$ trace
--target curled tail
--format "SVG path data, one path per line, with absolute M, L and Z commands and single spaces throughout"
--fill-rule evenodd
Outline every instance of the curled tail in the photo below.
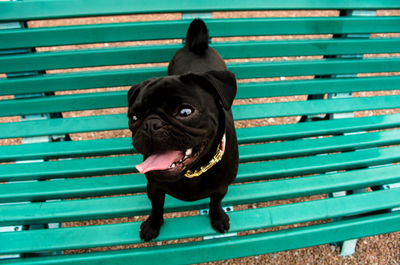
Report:
M 208 43 L 209 39 L 208 30 L 203 20 L 199 19 L 195 19 L 191 23 L 187 32 L 186 39 L 186 44 L 191 52 L 200 55 L 204 54 L 205 52 L 208 48 Z

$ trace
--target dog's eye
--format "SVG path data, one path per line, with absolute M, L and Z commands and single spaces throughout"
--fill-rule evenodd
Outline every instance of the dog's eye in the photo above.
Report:
M 191 115 L 194 111 L 191 107 L 187 106 L 183 106 L 179 111 L 179 116 L 183 117 L 187 117 Z
M 128 118 L 134 121 L 137 121 L 138 119 L 138 117 L 136 115 L 132 114 L 128 114 Z

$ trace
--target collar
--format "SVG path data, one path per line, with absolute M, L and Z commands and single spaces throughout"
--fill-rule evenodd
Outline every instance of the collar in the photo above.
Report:
M 187 170 L 186 174 L 185 172 L 185 177 L 190 178 L 194 178 L 199 176 L 206 172 L 210 169 L 221 160 L 225 151 L 226 138 L 226 134 L 224 132 L 221 142 L 218 146 L 216 152 L 216 153 L 212 159 L 210 160 L 208 164 L 204 165 L 193 171 L 191 170 Z

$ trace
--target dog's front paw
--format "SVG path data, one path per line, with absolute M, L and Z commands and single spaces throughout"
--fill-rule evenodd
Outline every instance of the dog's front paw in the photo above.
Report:
M 228 231 L 229 231 L 230 226 L 229 217 L 221 208 L 221 210 L 218 214 L 214 215 L 210 215 L 211 220 L 211 224 L 212 226 L 217 232 L 224 233 Z
M 163 219 L 160 219 L 158 220 L 150 216 L 147 220 L 142 223 L 140 229 L 140 238 L 146 242 L 151 240 L 157 237 L 159 234 L 161 226 L 163 223 Z

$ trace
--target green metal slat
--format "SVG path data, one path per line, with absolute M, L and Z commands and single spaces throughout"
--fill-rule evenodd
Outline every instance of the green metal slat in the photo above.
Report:
M 215 37 L 257 36 L 276 35 L 318 34 L 334 34 L 357 33 L 382 33 L 387 31 L 394 32 L 398 32 L 398 21 L 400 18 L 395 16 L 389 17 L 386 17 L 302 17 L 279 17 L 249 18 L 218 19 L 214 20 L 204 20 L 210 32 L 210 36 Z
M 340 99 L 335 99 L 276 103 L 262 104 L 236 105 L 232 107 L 233 113 L 236 120 L 265 118 L 268 117 L 277 117 L 326 113 L 332 113 L 378 109 L 400 108 L 400 95 L 387 96 L 363 97 Z M 57 96 L 53 96 L 30 99 L 4 100 L 0 102 L 0 116 L 9 116 L 60 112 L 86 110 L 109 108 L 118 108 L 127 106 L 127 99 L 125 91 L 121 92 L 105 92 Z
M 317 75 L 344 74 L 364 73 L 387 72 L 392 72 L 400 70 L 400 59 L 395 57 L 390 58 L 380 59 L 347 60 L 345 59 L 328 59 L 322 60 L 274 62 L 270 63 L 266 62 L 236 63 L 228 64 L 228 69 L 235 73 L 238 79 L 259 78 L 273 77 L 290 76 Z
M 236 99 L 240 99 L 266 97 L 271 97 L 328 93 L 341 93 L 365 91 L 388 90 L 392 90 L 400 87 L 400 76 L 387 76 L 383 77 L 364 77 L 360 78 L 326 79 L 296 80 L 292 81 L 239 83 Z M 48 92 L 54 90 L 54 86 L 49 86 L 49 91 L 45 88 L 50 84 L 45 82 L 43 87 L 24 87 L 19 89 L 21 82 L 14 83 L 15 79 L 10 79 L 6 80 L 0 80 L 0 95 L 9 95 L 25 93 L 44 92 Z M 65 89 L 80 88 L 90 88 L 88 87 L 65 87 Z M 22 84 L 27 85 L 26 80 L 21 79 L 18 81 L 23 81 Z M 129 82 L 129 80 L 122 79 L 118 82 Z M 58 91 L 63 90 L 63 87 L 56 87 Z M 126 83 L 113 84 L 116 85 L 129 85 Z M 107 86 L 107 83 L 101 85 Z M 34 85 L 38 82 L 34 81 Z
M 244 2 L 237 0 L 224 0 L 216 2 L 211 0 L 200 1 L 192 0 L 184 1 L 174 0 L 168 1 L 168 3 L 155 0 L 137 0 L 133 6 L 131 1 L 125 0 L 115 1 L 111 3 L 105 0 L 88 0 L 83 3 L 77 0 L 69 1 L 43 1 L 25 2 L 1 2 L 0 7 L 2 14 L 0 21 L 13 21 L 39 19 L 91 16 L 113 15 L 149 13 L 172 12 L 201 12 L 224 11 L 249 10 L 314 9 L 393 9 L 400 8 L 398 1 L 394 0 L 379 1 L 375 0 L 365 1 L 352 1 L 340 0 L 333 2 L 329 2 L 318 0 L 311 3 L 306 0 L 293 1 L 287 0 L 277 2 L 272 0 L 253 0 Z M 77 6 L 81 7 L 78 9 L 74 8 Z
M 111 138 L 109 139 L 103 139 L 80 141 L 48 142 L 50 143 L 37 143 L 17 145 L 0 146 L 0 162 L 5 162 L 25 160 L 46 159 L 66 158 L 90 156 L 100 156 L 118 154 L 129 154 L 134 152 L 131 142 L 132 142 L 132 138 Z
M 353 40 L 349 39 L 345 40 L 335 39 L 325 39 L 323 40 L 302 40 L 280 41 L 255 41 L 247 43 L 240 42 L 230 43 L 216 43 L 212 45 L 221 55 L 225 59 L 238 59 L 253 58 L 270 57 L 293 56 L 331 55 L 339 55 L 357 53 L 394 53 L 399 51 L 399 39 L 375 39 Z
M 321 79 L 269 82 L 238 83 L 238 88 L 237 99 L 264 97 L 284 96 L 323 93 L 335 93 L 365 91 L 376 91 L 378 86 L 380 90 L 390 90 L 400 86 L 400 77 L 396 76 L 388 77 L 367 77 L 359 78 L 331 79 L 327 80 Z M 8 79 L 0 80 L 0 95 L 9 95 L 39 92 L 49 92 L 55 90 L 60 91 L 74 89 L 80 89 L 91 88 L 92 85 L 99 85 L 100 87 L 115 86 L 126 86 L 140 81 L 140 79 L 131 79 L 126 76 L 126 78 L 119 78 L 123 76 L 116 76 L 116 78 L 108 78 L 108 75 L 98 77 L 105 83 L 99 84 L 90 82 L 88 83 L 73 82 L 67 77 L 64 82 L 61 82 L 63 76 L 53 75 L 44 76 L 38 76 L 38 78 Z M 58 81 L 60 86 L 55 88 Z M 57 80 L 57 82 L 53 82 L 52 79 Z M 66 84 L 70 86 L 63 86 Z M 86 78 L 92 78 L 88 76 Z M 94 77 L 92 80 L 95 81 Z
M 257 167 L 251 166 L 251 163 L 241 164 L 239 166 L 238 175 L 237 175 L 240 181 L 248 181 L 261 180 L 275 178 L 287 177 L 326 172 L 341 170 L 345 170 L 357 168 L 363 168 L 371 166 L 384 165 L 390 163 L 399 162 L 400 155 L 395 152 L 400 152 L 400 147 L 381 148 L 357 150 L 353 152 L 347 152 L 336 154 L 311 156 L 281 160 L 275 160 L 257 163 Z
M 141 68 L 106 71 L 86 71 L 77 73 L 57 74 L 50 74 L 33 77 L 29 77 L 10 79 L 0 79 L 0 95 L 11 94 L 20 94 L 38 92 L 61 91 L 75 89 L 95 88 L 119 86 L 128 86 L 136 84 L 153 77 L 159 77 L 167 75 L 166 68 L 164 67 L 155 67 L 150 69 L 148 68 L 139 69 Z
M 71 179 L 62 179 L 51 181 L 15 182 L 17 183 L 0 184 L 0 203 L 36 201 L 42 201 L 52 199 L 60 199 L 82 197 L 111 195 L 144 192 L 146 191 L 146 180 L 144 174 L 126 175 L 118 175 L 102 177 L 81 178 Z
M 338 134 L 346 132 L 391 128 L 400 126 L 400 114 L 385 115 L 337 120 L 328 120 L 309 123 L 288 124 L 263 127 L 243 128 L 237 130 L 238 136 L 243 143 L 300 138 L 321 135 Z M 128 120 L 126 115 L 122 114 L 114 114 L 112 115 L 107 115 L 83 117 L 29 121 L 6 123 L 0 123 L 0 139 L 20 137 L 30 137 L 48 135 L 56 135 L 68 133 L 74 133 L 109 130 L 128 129 Z
M 0 101 L 0 116 L 4 116 L 23 115 L 58 112 L 69 111 L 86 110 L 108 108 L 112 108 L 127 107 L 127 91 L 116 91 L 114 92 L 104 92 L 56 96 L 51 96 L 29 99 L 21 99 Z
M 241 146 L 239 147 L 240 161 L 245 162 L 257 160 L 315 154 L 327 152 L 346 151 L 387 145 L 391 145 L 400 143 L 400 130 L 393 130 L 391 131 L 377 132 L 354 135 L 341 136 L 318 139 L 311 139 L 274 143 Z M 48 159 L 77 157 L 94 156 L 121 154 L 128 154 L 134 152 L 131 142 L 131 138 L 115 138 L 111 139 L 104 139 L 83 141 L 63 142 L 42 143 L 4 146 L 0 146 L 0 162 L 9 162 L 23 160 Z M 243 142 L 239 136 L 238 141 Z
M 75 220 L 76 221 L 81 220 L 102 219 L 137 215 L 138 212 L 144 212 L 148 213 L 151 206 L 150 202 L 147 196 L 144 194 L 142 195 L 110 197 L 111 198 L 91 199 L 69 200 L 54 202 L 44 202 L 20 204 L 10 205 L 1 205 L 0 207 L 2 214 L 0 217 L 0 224 L 5 226 L 17 223 L 35 224 L 40 223 L 49 223 L 50 220 L 61 220 L 64 222 Z M 199 204 L 201 201 L 197 201 Z
M 37 47 L 44 47 L 62 45 L 84 44 L 110 42 L 136 41 L 170 39 L 181 39 L 185 38 L 187 29 L 191 21 L 187 20 L 180 20 L 176 21 L 157 21 L 141 22 L 121 23 L 99 24 L 71 26 L 50 27 L 38 28 L 29 28 L 22 30 L 16 30 L 12 29 L 5 31 L 0 31 L 0 49 L 5 49 Z M 387 21 L 382 21 L 382 23 L 390 27 L 391 22 Z M 377 25 L 381 24 L 379 21 Z
M 168 62 L 182 45 L 174 45 L 173 44 L 160 46 L 142 46 L 105 48 L 85 50 L 64 51 L 54 52 L 45 52 L 32 54 L 12 55 L 0 57 L 0 72 L 15 72 L 69 68 L 128 64 L 147 63 Z M 346 40 L 334 39 L 312 40 L 268 41 L 264 41 L 217 43 L 211 45 L 217 49 L 224 59 L 258 58 L 265 57 L 294 56 L 327 55 L 337 55 L 357 53 L 395 53 L 400 51 L 400 39 L 394 38 L 392 39 L 368 39 L 354 40 L 350 39 Z
M 103 158 L 83 159 L 79 159 L 55 161 L 24 164 L 25 163 L 17 164 L 10 164 L 0 165 L 0 181 L 10 182 L 8 181 L 34 180 L 52 178 L 74 177 L 117 174 L 132 173 L 138 172 L 137 171 L 134 166 L 142 162 L 142 155 L 131 155 L 127 156 L 111 157 Z
M 263 142 L 277 140 L 283 140 L 303 138 L 317 136 L 341 134 L 351 132 L 356 132 L 368 130 L 383 129 L 391 128 L 400 126 L 400 114 L 392 114 L 394 115 L 364 117 L 353 119 L 355 118 L 339 119 L 333 120 L 317 121 L 310 123 L 300 123 L 269 126 L 245 128 L 239 129 L 237 131 L 237 137 L 241 139 L 240 143 L 248 143 Z
M 317 154 L 333 152 L 342 152 L 375 147 L 386 145 L 399 144 L 400 142 L 400 130 L 390 131 L 340 136 L 318 139 L 307 139 L 283 142 L 262 144 L 239 146 L 240 160 L 242 162 L 247 162 L 271 159 L 284 158 L 297 156 Z
M 239 185 L 241 190 L 236 191 L 235 185 L 231 186 L 228 192 L 228 196 L 234 196 L 237 204 L 245 204 L 257 201 L 267 201 L 287 199 L 298 197 L 325 194 L 332 192 L 389 184 L 398 182 L 400 174 L 398 165 L 385 166 L 337 173 L 329 173 L 321 175 L 317 175 L 298 178 L 271 180 L 244 185 L 244 184 Z
M 231 225 L 230 232 L 236 232 L 273 227 L 323 219 L 334 218 L 379 210 L 394 208 L 400 205 L 400 189 L 388 190 L 334 198 L 262 208 L 238 211 L 229 213 Z M 27 252 L 48 251 L 83 248 L 87 248 L 116 245 L 141 243 L 138 231 L 140 226 L 139 222 L 121 224 L 47 230 L 25 231 L 19 233 L 11 232 L 3 234 L 0 246 L 0 254 L 10 254 L 20 252 Z M 192 216 L 192 217 L 168 219 L 156 241 L 164 241 L 179 238 L 186 238 L 213 235 L 217 234 L 209 224 L 208 216 Z M 178 232 L 176 227 L 180 228 Z
M 257 119 L 271 117 L 298 116 L 299 115 L 309 115 L 325 113 L 335 113 L 359 111 L 375 109 L 381 109 L 400 108 L 400 95 L 393 96 L 367 97 L 335 99 L 289 102 L 264 104 L 242 105 L 232 106 L 234 116 L 236 120 Z
M 366 91 L 389 90 L 396 88 L 400 88 L 400 76 L 393 76 L 389 77 L 384 77 L 349 78 L 339 79 L 323 79 L 301 80 L 290 81 L 250 83 L 239 83 L 236 99 L 240 99 L 264 97 L 292 96 L 293 95 L 319 94 L 328 93 L 342 93 Z
M 65 255 L 46 257 L 42 257 L 31 259 L 14 259 L 6 260 L 3 264 L 27 264 L 32 265 L 71 264 L 94 265 L 99 263 L 99 259 L 104 264 L 111 265 L 135 263 L 144 264 L 162 263 L 165 264 L 185 264 L 229 259 L 275 252 L 307 247 L 380 234 L 394 232 L 400 230 L 400 213 L 398 212 L 384 214 L 345 220 L 331 223 L 327 223 L 311 226 L 251 235 L 236 237 L 231 237 L 219 239 L 152 247 L 150 252 L 148 248 L 131 249 L 112 251 L 96 252 L 72 255 Z
M 359 187 L 365 187 L 369 185 L 392 183 L 399 180 L 399 170 L 398 166 L 385 167 L 353 171 L 341 173 L 282 180 L 248 184 L 234 185 L 229 188 L 227 196 L 223 200 L 223 205 L 244 204 L 272 200 L 292 198 L 298 196 L 305 196 L 330 192 Z M 151 210 L 151 204 L 146 195 L 143 194 L 130 196 L 88 199 L 46 202 L 6 205 L 0 206 L 0 210 L 4 213 L 0 217 L 0 225 L 9 225 L 31 223 L 40 223 L 94 219 L 102 219 L 107 218 L 149 214 Z M 207 207 L 209 202 L 208 199 L 199 200 L 194 202 L 186 202 L 175 199 L 173 197 L 167 196 L 164 208 L 166 212 L 192 210 Z
M 111 115 L 103 115 L 82 117 L 70 118 L 60 118 L 32 121 L 25 121 L 9 123 L 0 123 L 0 139 L 10 138 L 27 137 L 49 135 L 57 135 L 69 133 L 76 133 L 94 131 L 128 129 L 128 119 L 126 114 L 113 114 Z
M 152 46 L 122 47 L 81 50 L 70 51 L 48 52 L 36 53 L 32 55 L 25 54 L 17 55 L 12 55 L 0 57 L 0 72 L 18 72 L 40 70 L 62 69 L 82 67 L 120 65 L 145 63 L 168 62 L 182 45 L 165 45 L 163 46 Z
M 163 76 L 167 75 L 165 67 L 155 67 L 153 68 L 140 68 L 117 70 L 91 71 L 78 73 L 54 74 L 37 77 L 29 77 L 17 79 L 0 79 L 0 94 L 16 94 L 27 93 L 27 87 L 30 88 L 29 92 L 36 91 L 46 92 L 51 91 L 60 91 L 74 89 L 79 89 L 118 86 L 127 86 L 135 84 L 150 78 Z M 287 76 L 316 75 L 343 74 L 361 73 L 384 72 L 400 71 L 399 58 L 389 58 L 385 59 L 343 60 L 292 61 L 278 62 L 253 62 L 249 64 L 237 63 L 228 64 L 229 69 L 236 73 L 238 79 L 251 78 L 261 78 Z
M 122 23 L 86 25 L 54 27 L 19 29 L 20 30 L 10 29 L 6 31 L 0 31 L 0 49 L 8 49 L 63 45 L 84 44 L 108 42 L 134 41 L 168 39 L 184 39 L 190 20 L 178 20 L 176 21 L 157 21 Z M 398 32 L 398 25 L 400 17 L 338 17 L 276 18 L 270 17 L 266 18 L 214 19 L 205 19 L 211 37 L 255 36 L 278 35 L 313 34 L 380 33 Z

